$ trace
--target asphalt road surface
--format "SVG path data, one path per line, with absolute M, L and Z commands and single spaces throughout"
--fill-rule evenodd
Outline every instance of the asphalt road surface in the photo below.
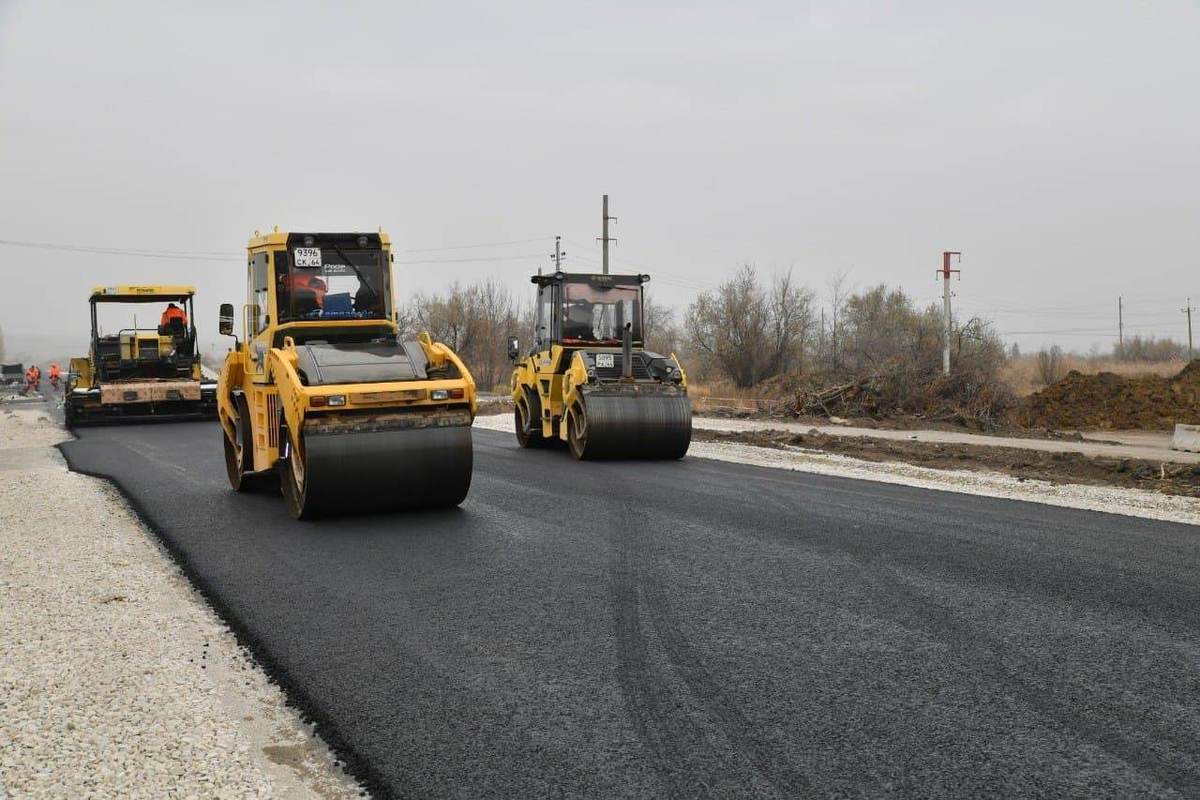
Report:
M 577 463 L 562 451 L 519 451 L 510 435 L 476 430 L 474 486 L 461 510 L 294 523 L 278 497 L 236 495 L 227 488 L 217 426 L 206 423 L 90 429 L 63 448 L 74 468 L 115 479 L 210 598 L 378 795 L 460 797 L 1147 796 L 1200 796 L 1200 529 L 1161 522 L 689 458 L 675 463 Z

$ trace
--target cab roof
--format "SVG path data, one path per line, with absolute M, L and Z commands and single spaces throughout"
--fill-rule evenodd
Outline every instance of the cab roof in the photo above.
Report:
M 196 291 L 195 286 L 185 285 L 112 285 L 92 287 L 89 302 L 113 302 L 117 303 L 144 302 L 165 302 L 183 300 L 193 297 Z
M 374 231 L 350 232 L 282 231 L 276 226 L 271 232 L 263 233 L 256 230 L 248 242 L 247 249 L 251 250 L 268 246 L 286 246 L 289 242 L 289 237 L 301 237 L 310 235 L 317 239 L 353 239 L 365 235 L 373 238 L 377 237 L 382 246 L 390 246 L 390 237 L 381 229 Z
M 531 277 L 531 282 L 536 284 L 543 285 L 559 282 L 584 282 L 603 285 L 639 285 L 650 281 L 650 276 L 645 274 L 609 274 L 587 273 L 569 273 L 561 272 L 535 275 Z

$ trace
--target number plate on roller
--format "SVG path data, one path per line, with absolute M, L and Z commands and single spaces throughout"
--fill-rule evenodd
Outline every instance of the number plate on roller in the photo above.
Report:
M 314 247 L 297 247 L 294 251 L 294 262 L 296 267 L 305 268 L 318 268 L 322 267 L 322 253 L 320 248 Z
M 426 394 L 425 390 L 404 390 L 357 393 L 351 394 L 351 401 L 357 403 L 385 403 L 418 400 L 425 398 Z
M 602 353 L 596 355 L 596 368 L 614 368 L 614 355 L 610 353 Z

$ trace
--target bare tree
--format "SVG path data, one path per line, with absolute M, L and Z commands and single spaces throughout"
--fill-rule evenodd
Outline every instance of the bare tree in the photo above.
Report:
M 1038 381 L 1044 386 L 1050 386 L 1062 379 L 1064 371 L 1063 352 L 1059 346 L 1055 345 L 1050 348 L 1039 351 L 1037 355 L 1037 373 Z
M 840 370 L 842 357 L 842 323 L 848 291 L 847 286 L 848 272 L 840 269 L 829 281 L 827 286 L 830 310 L 830 323 L 828 341 L 828 351 L 822 355 L 826 361 L 835 371 Z
M 731 279 L 712 291 L 702 293 L 689 308 L 684 322 L 688 336 L 697 353 L 739 387 L 750 387 L 762 380 L 785 372 L 801 359 L 803 346 L 813 325 L 811 292 L 794 285 L 790 273 L 776 277 L 769 291 L 762 286 L 754 267 L 746 265 Z
M 662 354 L 678 353 L 681 349 L 680 345 L 681 335 L 675 320 L 674 310 L 668 306 L 658 303 L 647 293 L 643 300 L 643 339 L 648 350 Z
M 466 286 L 456 283 L 440 294 L 418 295 L 400 314 L 411 333 L 425 329 L 435 340 L 444 342 L 464 360 L 479 386 L 485 389 L 492 389 L 506 378 L 509 366 L 505 352 L 507 337 L 519 328 L 520 310 L 511 293 L 499 283 L 490 280 Z

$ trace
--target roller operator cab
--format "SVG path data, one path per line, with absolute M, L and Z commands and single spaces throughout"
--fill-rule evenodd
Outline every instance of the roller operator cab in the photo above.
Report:
M 64 416 L 68 426 L 108 422 L 200 418 L 213 418 L 216 410 L 216 382 L 203 378 L 193 311 L 194 287 L 178 285 L 115 285 L 94 287 L 90 293 L 91 339 L 88 356 L 71 358 L 64 393 Z
M 517 439 L 522 447 L 533 447 L 564 440 L 576 458 L 677 459 L 686 455 L 691 439 L 691 408 L 684 371 L 674 354 L 664 355 L 648 351 L 643 347 L 643 289 L 649 275 L 573 274 L 558 272 L 531 278 L 537 289 L 535 339 L 528 355 L 520 356 L 520 340 L 510 339 L 509 354 L 515 363 L 511 381 Z
M 217 394 L 228 479 L 237 491 L 281 487 L 290 514 L 298 519 L 333 513 L 460 504 L 468 492 L 472 470 L 471 426 L 476 411 L 476 387 L 468 369 L 451 349 L 423 334 L 410 342 L 400 335 L 396 322 L 390 241 L 385 233 L 288 233 L 276 231 L 250 238 L 247 259 L 247 301 L 241 312 L 242 336 L 225 359 Z M 234 307 L 228 304 L 221 307 L 221 333 L 234 335 Z

